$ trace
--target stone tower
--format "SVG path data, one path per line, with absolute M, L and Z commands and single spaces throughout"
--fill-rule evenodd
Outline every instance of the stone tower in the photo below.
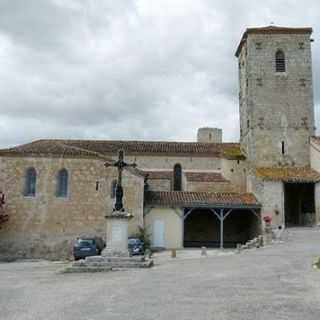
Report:
M 240 136 L 241 146 L 249 161 L 254 166 L 309 166 L 309 137 L 314 134 L 314 114 L 312 76 L 311 45 L 312 28 L 287 28 L 270 26 L 261 28 L 250 28 L 246 30 L 236 51 L 239 67 L 239 78 L 240 90 L 239 95 L 240 117 Z

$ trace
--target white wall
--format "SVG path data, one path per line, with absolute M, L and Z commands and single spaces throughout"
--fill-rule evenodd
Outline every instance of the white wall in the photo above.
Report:
M 316 224 L 320 224 L 320 183 L 316 183 L 315 186 L 315 201 L 316 217 Z
M 284 224 L 285 220 L 284 201 L 284 186 L 282 181 L 263 181 L 263 180 L 253 176 L 248 176 L 248 191 L 253 192 L 258 200 L 262 205 L 261 213 L 261 217 L 270 216 L 272 217 L 272 226 L 276 227 Z
M 169 249 L 172 248 L 183 248 L 183 224 L 182 213 L 181 209 L 165 208 L 152 208 L 148 213 L 148 209 L 146 209 L 145 221 L 145 225 L 146 231 L 150 238 L 152 245 L 153 237 L 153 226 L 155 221 L 158 220 L 163 221 L 165 226 L 164 235 L 165 248 Z
M 313 142 L 311 138 L 310 145 L 310 164 L 313 169 L 320 172 L 320 146 L 314 142 Z

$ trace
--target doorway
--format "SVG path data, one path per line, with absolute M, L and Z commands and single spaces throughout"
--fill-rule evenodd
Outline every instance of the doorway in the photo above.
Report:
M 315 220 L 315 190 L 314 183 L 284 183 L 284 193 L 285 215 L 285 225 L 289 227 L 292 226 L 310 226 L 314 224 Z
M 152 243 L 153 247 L 158 248 L 164 248 L 165 246 L 165 226 L 164 221 L 160 220 L 155 220 L 153 224 L 153 239 Z

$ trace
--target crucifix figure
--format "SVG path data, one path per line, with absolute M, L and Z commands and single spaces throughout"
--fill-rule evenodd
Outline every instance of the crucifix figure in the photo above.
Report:
M 110 165 L 109 164 L 105 164 L 106 167 L 112 166 L 117 167 L 118 171 L 118 178 L 116 186 L 116 193 L 115 191 L 116 201 L 113 210 L 114 211 L 124 211 L 123 204 L 123 200 L 122 202 L 123 197 L 122 178 L 122 174 L 123 168 L 128 167 L 136 167 L 136 163 L 130 164 L 126 163 L 124 160 L 124 152 L 123 150 L 119 150 L 118 155 L 118 160 L 114 163 Z

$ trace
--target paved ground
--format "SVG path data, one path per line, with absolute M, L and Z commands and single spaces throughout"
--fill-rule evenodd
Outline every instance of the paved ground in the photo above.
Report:
M 33 262 L 0 263 L 0 320 L 29 320 L 84 319 L 88 320 L 105 319 L 109 320 L 118 319 L 142 320 L 146 319 L 207 320 L 233 319 L 254 320 L 280 320 L 284 319 L 299 320 L 320 319 L 320 270 L 312 269 L 312 263 L 320 253 L 320 229 L 294 229 L 289 231 L 284 243 L 261 249 L 253 249 L 241 254 L 229 254 L 192 259 L 190 255 L 185 259 L 181 257 L 173 262 L 163 258 L 157 260 L 162 263 L 149 270 L 137 270 L 112 272 L 101 274 L 57 274 L 56 271 L 62 268 L 62 263 Z

